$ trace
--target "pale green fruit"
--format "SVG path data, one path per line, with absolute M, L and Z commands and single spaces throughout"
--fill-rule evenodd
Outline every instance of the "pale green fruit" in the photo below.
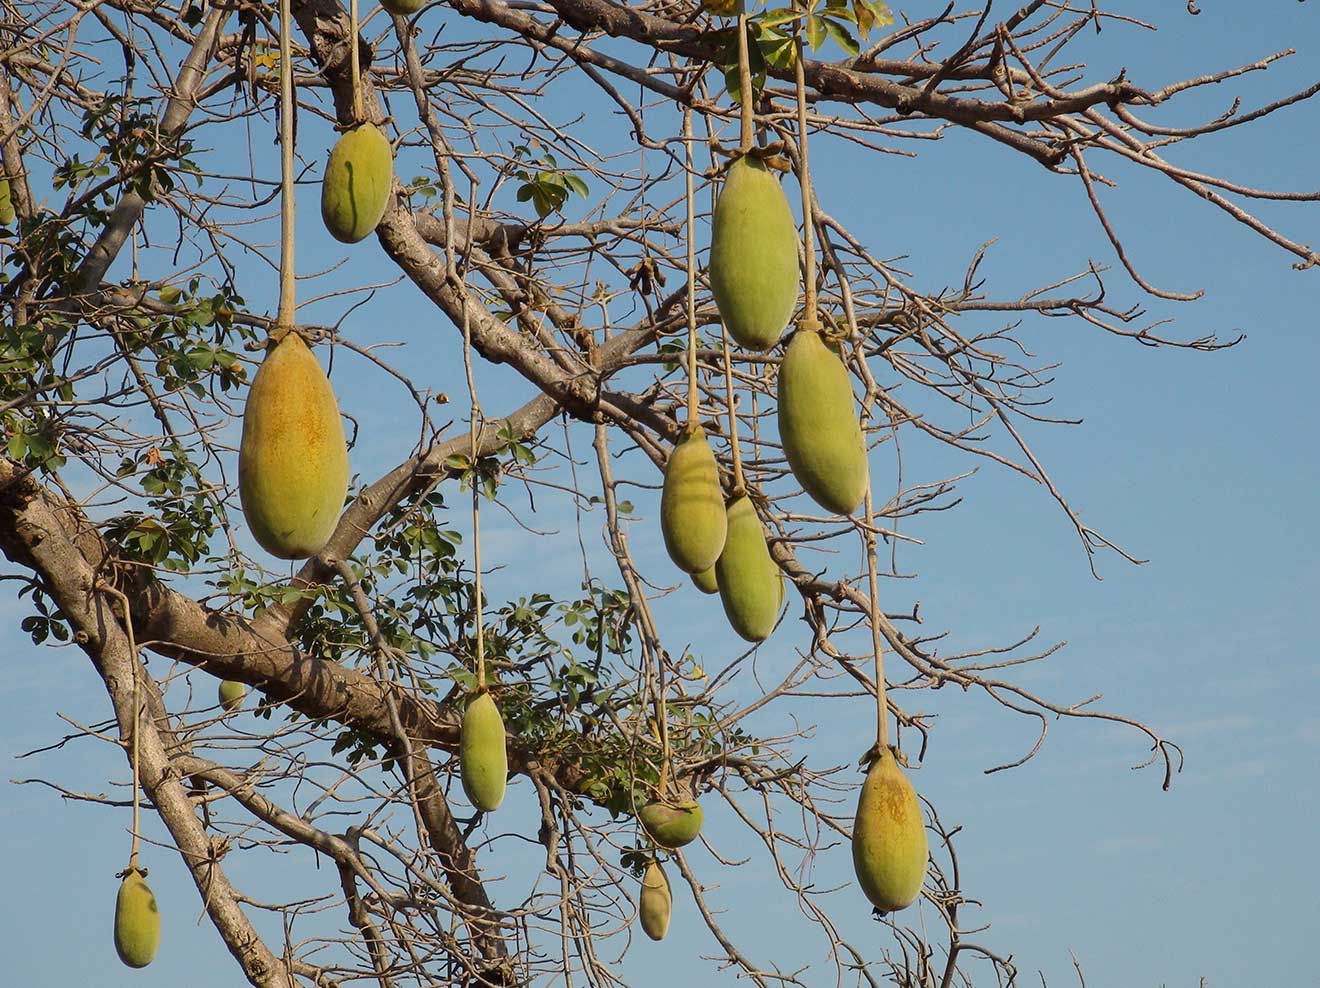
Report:
M 462 785 L 469 801 L 477 808 L 486 812 L 494 811 L 500 806 L 504 797 L 508 772 L 507 762 L 505 726 L 497 706 L 489 693 L 481 693 L 469 703 L 461 723 L 460 764 Z
M 734 340 L 747 349 L 767 350 L 778 341 L 796 306 L 799 286 L 798 230 L 786 197 L 775 174 L 754 156 L 744 156 L 730 165 L 712 217 L 712 242 L 709 263 L 710 283 L 723 323 Z
M 418 12 L 424 7 L 428 0 L 381 0 L 381 6 L 390 13 L 401 16 L 409 16 Z
M 706 594 L 718 594 L 718 585 L 715 567 L 713 566 L 708 569 L 697 573 L 691 574 L 693 584 L 702 592 Z
M 343 428 L 333 389 L 319 362 L 298 334 L 290 331 L 265 357 L 253 381 L 245 409 L 239 457 L 239 485 L 243 512 L 254 537 L 269 553 L 284 559 L 307 558 L 322 548 L 334 529 L 344 502 L 348 481 L 348 459 Z
M 670 923 L 672 904 L 672 894 L 666 875 L 658 862 L 652 861 L 648 866 L 643 876 L 639 907 L 639 917 L 644 931 L 652 940 L 659 941 L 665 937 Z
M 751 642 L 760 642 L 766 639 L 774 629 L 782 596 L 782 585 L 778 568 L 770 556 L 761 523 L 750 499 L 745 494 L 729 504 L 727 513 L 728 528 L 725 546 L 715 566 L 718 588 L 727 618 L 740 637 Z
M 924 821 L 917 795 L 891 752 L 887 748 L 871 765 L 861 792 L 853 830 L 852 846 L 855 871 L 860 885 L 871 903 L 884 914 L 906 908 L 919 896 L 927 869 L 928 847 Z
M 240 682 L 229 680 L 224 680 L 219 684 L 218 691 L 219 702 L 226 712 L 233 712 L 241 708 L 247 691 L 246 686 Z
M 117 894 L 114 925 L 114 940 L 117 953 L 124 964 L 133 968 L 142 968 L 151 963 L 157 952 L 160 940 L 160 916 L 155 898 L 139 870 L 132 869 L 125 876 Z
M 7 226 L 14 222 L 16 215 L 11 196 L 11 187 L 7 178 L 0 177 L 0 225 Z
M 824 342 L 819 332 L 800 328 L 793 336 L 778 375 L 778 425 L 783 448 L 795 478 L 820 506 L 837 514 L 851 514 L 863 501 L 869 479 L 868 460 L 849 374 L 838 354 Z
M 387 207 L 392 186 L 393 170 L 392 148 L 388 139 L 374 124 L 368 122 L 359 125 L 343 134 L 332 149 L 323 179 L 321 204 L 323 221 L 332 236 L 344 243 L 358 243 L 375 230 Z
M 692 842 L 700 832 L 704 818 L 701 808 L 695 800 L 686 800 L 671 804 L 656 800 L 644 804 L 639 814 L 643 828 L 650 838 L 659 846 L 670 849 L 680 848 Z
M 661 528 L 666 548 L 675 565 L 686 572 L 695 573 L 710 569 L 718 559 L 725 540 L 727 524 L 724 502 L 716 461 L 704 431 L 699 424 L 690 426 L 688 433 L 674 448 L 666 465 L 661 501 Z

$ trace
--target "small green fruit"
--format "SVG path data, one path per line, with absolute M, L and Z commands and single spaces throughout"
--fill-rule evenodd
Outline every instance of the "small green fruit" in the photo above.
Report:
M 725 546 L 716 565 L 718 589 L 727 618 L 738 635 L 751 643 L 765 640 L 774 629 L 783 592 L 779 570 L 770 555 L 761 523 L 750 499 L 744 494 L 730 503 L 727 513 L 728 527 Z
M 715 567 L 713 566 L 708 569 L 690 575 L 695 586 L 702 592 L 706 594 L 714 594 L 718 593 L 718 585 Z
M 666 875 L 658 862 L 652 861 L 648 866 L 643 876 L 639 907 L 639 917 L 644 931 L 653 941 L 660 941 L 665 937 L 670 923 L 672 904 L 672 894 Z
M 224 680 L 219 684 L 218 691 L 219 701 L 225 711 L 231 713 L 238 710 L 242 707 L 247 690 L 245 685 L 239 681 Z
M 702 810 L 696 800 L 687 800 L 672 804 L 653 800 L 644 805 L 639 815 L 643 828 L 649 837 L 659 846 L 670 849 L 680 848 L 692 842 L 699 835 L 704 819 Z
M 468 704 L 461 725 L 460 752 L 461 781 L 469 801 L 477 808 L 485 812 L 492 812 L 501 805 L 505 791 L 508 771 L 507 762 L 505 726 L 497 706 L 489 693 L 480 693 Z
M 717 464 L 705 433 L 699 424 L 690 425 L 687 436 L 676 445 L 666 465 L 661 501 L 661 528 L 667 550 L 675 565 L 686 572 L 695 573 L 710 569 L 717 560 L 725 542 L 727 522 Z
M 428 0 L 381 0 L 381 5 L 386 11 L 399 16 L 409 16 L 418 12 L 425 6 Z
M 853 830 L 852 846 L 855 871 L 860 885 L 871 903 L 884 914 L 906 908 L 919 896 L 927 869 L 928 846 L 924 820 L 916 793 L 887 747 L 871 765 L 861 792 Z
M 323 220 L 327 229 L 335 239 L 345 243 L 358 243 L 375 230 L 387 207 L 393 181 L 393 162 L 391 145 L 384 133 L 372 123 L 363 123 L 343 134 L 332 149 L 323 179 L 321 207 Z
M 117 895 L 114 926 L 115 947 L 122 962 L 131 968 L 143 968 L 152 962 L 158 950 L 160 938 L 160 917 L 156 901 L 140 870 L 131 869 L 124 877 Z
M 11 188 L 8 179 L 0 177 L 0 225 L 7 226 L 14 222 L 16 215 L 11 196 Z

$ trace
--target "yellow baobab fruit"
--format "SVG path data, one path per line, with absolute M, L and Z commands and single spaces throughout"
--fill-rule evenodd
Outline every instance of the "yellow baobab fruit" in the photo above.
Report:
M 690 575 L 694 584 L 700 591 L 706 594 L 714 594 L 718 593 L 718 585 L 715 567 L 711 566 L 710 568 Z
M 11 196 L 11 187 L 7 178 L 0 177 L 0 225 L 7 226 L 14 222 L 16 215 Z
M 224 680 L 219 683 L 218 692 L 219 701 L 226 712 L 233 712 L 241 708 L 247 691 L 245 685 L 241 682 L 229 680 Z
M 507 762 L 505 726 L 497 706 L 489 693 L 482 692 L 468 704 L 461 725 L 460 752 L 460 767 L 462 786 L 470 802 L 477 808 L 485 812 L 492 812 L 501 805 L 505 792 L 507 777 Z
M 747 349 L 767 350 L 778 341 L 797 303 L 799 283 L 798 236 L 796 225 L 786 197 L 774 172 L 754 156 L 742 156 L 730 166 L 712 218 L 712 243 L 709 262 L 710 284 L 723 322 L 734 340 Z
M 158 950 L 160 938 L 160 916 L 155 898 L 144 879 L 145 872 L 131 867 L 125 874 L 117 895 L 114 926 L 115 947 L 122 962 L 131 968 L 143 968 L 152 962 Z
M 691 843 L 700 833 L 704 818 L 701 808 L 695 800 L 685 800 L 674 803 L 652 800 L 644 805 L 638 815 L 646 833 L 657 845 L 669 849 L 676 849 Z
M 428 0 L 381 0 L 381 6 L 387 11 L 398 16 L 409 16 L 418 12 L 423 8 Z
M 372 123 L 363 123 L 344 133 L 331 151 L 323 179 L 321 204 L 323 221 L 333 237 L 344 243 L 357 243 L 373 232 L 385 212 L 392 186 L 393 162 L 391 145 L 384 133 Z
M 689 427 L 687 434 L 674 448 L 666 465 L 661 501 L 661 528 L 666 548 L 676 566 L 688 573 L 702 572 L 714 566 L 724 545 L 727 523 L 723 497 L 716 461 L 704 431 L 698 423 Z
M 906 908 L 919 896 L 927 869 L 928 849 L 924 820 L 916 793 L 891 752 L 886 747 L 870 766 L 859 800 L 852 840 L 854 867 L 860 885 L 871 903 L 884 914 Z
M 672 904 L 672 894 L 666 875 L 658 862 L 652 860 L 643 875 L 639 906 L 639 917 L 644 931 L 652 940 L 659 941 L 665 937 L 670 923 Z
M 342 423 L 331 384 L 311 350 L 296 332 L 289 332 L 266 355 L 252 383 L 244 414 L 239 459 L 240 496 L 244 515 L 256 540 L 271 554 L 284 559 L 303 559 L 319 551 L 332 533 L 344 502 L 348 479 L 348 460 Z
M 728 527 L 724 549 L 715 565 L 718 589 L 726 615 L 733 629 L 744 639 L 751 642 L 764 641 L 774 628 L 782 596 L 782 587 L 778 568 L 770 556 L 763 529 L 752 502 L 745 494 L 730 503 L 727 513 Z
M 836 514 L 851 514 L 863 500 L 869 480 L 868 460 L 849 374 L 839 355 L 812 328 L 795 331 L 778 374 L 778 425 L 783 448 L 795 478 L 821 507 Z

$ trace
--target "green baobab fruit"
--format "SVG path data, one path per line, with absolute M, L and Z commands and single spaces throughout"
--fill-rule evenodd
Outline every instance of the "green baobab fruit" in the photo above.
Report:
M 381 6 L 390 13 L 401 16 L 409 16 L 418 12 L 423 8 L 428 0 L 381 0 Z
M 868 898 L 881 913 L 897 911 L 910 905 L 920 894 L 927 868 L 928 846 L 923 816 L 916 793 L 891 752 L 886 747 L 870 766 L 860 797 L 853 830 L 852 847 L 855 871 L 860 885 Z
M 639 917 L 644 931 L 652 940 L 659 941 L 665 937 L 670 923 L 672 903 L 672 894 L 666 875 L 658 862 L 652 861 L 648 866 L 643 876 L 639 907 Z
M 479 810 L 490 812 L 498 808 L 503 801 L 507 777 L 507 762 L 505 726 L 497 706 L 489 693 L 482 692 L 468 704 L 461 725 L 460 754 L 461 781 L 469 801 Z
M 256 540 L 271 554 L 284 559 L 307 558 L 321 549 L 333 531 L 344 502 L 348 480 L 348 460 L 342 423 L 331 384 L 313 353 L 298 334 L 290 331 L 266 355 L 252 383 L 244 414 L 239 459 L 240 496 L 244 515 Z
M 10 184 L 7 178 L 0 177 L 0 225 L 7 226 L 14 222 L 16 215 L 12 201 Z
M 245 685 L 239 681 L 225 680 L 219 684 L 218 691 L 219 701 L 226 712 L 233 712 L 241 708 L 247 691 Z
M 160 938 L 160 917 L 155 897 L 145 882 L 143 872 L 131 867 L 125 875 L 118 892 L 115 911 L 114 934 L 115 947 L 122 962 L 131 968 L 143 968 L 152 962 L 158 949 Z
M 661 528 L 667 550 L 674 563 L 685 572 L 696 573 L 707 570 L 715 564 L 724 545 L 727 523 L 717 464 L 705 433 L 699 424 L 690 426 L 686 436 L 675 446 L 666 465 L 661 501 Z
M 323 179 L 321 204 L 323 221 L 334 238 L 345 243 L 357 243 L 373 232 L 385 212 L 392 186 L 393 162 L 390 142 L 380 129 L 370 122 L 363 123 L 344 133 L 332 149 Z
M 652 800 L 643 806 L 639 815 L 643 828 L 649 837 L 659 846 L 670 849 L 680 848 L 692 842 L 700 832 L 704 819 L 702 810 L 696 800 L 686 800 L 675 803 Z
M 751 642 L 764 641 L 774 628 L 782 595 L 782 586 L 778 569 L 770 556 L 763 529 L 752 502 L 745 494 L 730 503 L 727 513 L 728 527 L 726 542 L 716 566 L 718 588 L 727 618 L 740 637 Z
M 722 319 L 731 336 L 742 346 L 754 350 L 767 350 L 778 341 L 797 303 L 799 283 L 798 232 L 787 199 L 774 172 L 754 156 L 744 156 L 735 161 L 729 168 L 714 211 L 709 269 L 711 287 Z
M 715 567 L 711 567 L 698 573 L 691 574 L 692 580 L 695 586 L 702 592 L 706 594 L 714 594 L 718 593 L 718 585 Z
M 795 478 L 820 506 L 837 514 L 851 514 L 863 500 L 869 481 L 868 461 L 849 374 L 841 358 L 814 329 L 799 329 L 794 333 L 778 375 L 778 425 L 783 448 Z

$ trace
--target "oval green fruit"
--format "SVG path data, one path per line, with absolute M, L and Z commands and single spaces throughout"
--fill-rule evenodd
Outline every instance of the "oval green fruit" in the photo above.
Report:
M 241 682 L 229 680 L 222 680 L 218 688 L 218 696 L 220 704 L 226 712 L 233 712 L 241 708 L 247 691 L 246 686 Z
M 155 898 L 138 869 L 131 869 L 124 877 L 117 895 L 114 925 L 114 940 L 117 953 L 124 964 L 133 968 L 143 968 L 152 962 L 158 950 L 160 938 L 160 916 Z
M 370 122 L 358 125 L 341 136 L 331 151 L 323 179 L 321 205 L 324 224 L 334 238 L 345 243 L 357 243 L 373 232 L 383 215 L 388 204 L 393 178 L 392 148 L 388 139 L 380 129 Z
M 638 815 L 646 833 L 658 846 L 670 849 L 680 848 L 692 842 L 699 835 L 705 816 L 696 800 L 687 800 L 675 803 L 652 800 L 644 805 Z
M 731 626 L 745 641 L 758 642 L 765 640 L 774 629 L 782 596 L 782 586 L 778 568 L 770 555 L 760 520 L 750 499 L 745 494 L 729 504 L 727 513 L 728 527 L 724 549 L 716 565 L 716 577 L 722 604 Z
M 646 935 L 656 942 L 665 938 L 670 922 L 672 905 L 672 894 L 666 875 L 657 861 L 651 861 L 643 875 L 639 906 L 640 921 Z
M 675 446 L 666 465 L 661 501 L 661 528 L 666 548 L 675 565 L 689 574 L 705 571 L 714 566 L 724 546 L 727 524 L 723 495 L 716 461 L 704 430 L 697 424 L 690 427 L 687 436 Z
M 718 594 L 718 585 L 715 567 L 713 566 L 708 569 L 697 573 L 691 574 L 692 582 L 702 593 L 709 594 Z
M 381 0 L 381 6 L 390 13 L 401 16 L 409 16 L 418 12 L 425 6 L 428 0 Z
M 796 306 L 799 286 L 798 230 L 786 197 L 776 175 L 754 156 L 744 156 L 735 161 L 729 168 L 712 217 L 712 242 L 709 263 L 710 284 L 723 322 L 734 340 L 747 349 L 767 350 L 778 341 Z
M 0 225 L 7 226 L 13 223 L 16 217 L 11 195 L 11 187 L 7 178 L 0 177 Z
M 245 409 L 239 457 L 240 498 L 244 515 L 256 541 L 271 554 L 284 559 L 305 559 L 320 550 L 333 532 L 344 502 L 348 481 L 348 459 L 343 428 L 333 390 L 317 359 L 297 333 L 289 332 L 265 357 L 253 381 Z
M 468 704 L 461 725 L 460 752 L 460 766 L 462 786 L 470 802 L 477 808 L 485 812 L 492 812 L 501 805 L 505 792 L 507 777 L 506 733 L 504 723 L 497 706 L 489 693 L 480 693 Z
M 862 503 L 870 477 L 867 455 L 849 374 L 841 358 L 815 330 L 799 329 L 794 333 L 778 375 L 778 425 L 783 448 L 795 478 L 821 507 L 836 514 L 849 515 Z
M 916 793 L 891 752 L 887 748 L 871 765 L 861 792 L 854 824 L 852 843 L 854 866 L 859 883 L 867 897 L 879 911 L 886 913 L 904 909 L 919 897 L 927 868 L 928 846 L 924 820 Z

